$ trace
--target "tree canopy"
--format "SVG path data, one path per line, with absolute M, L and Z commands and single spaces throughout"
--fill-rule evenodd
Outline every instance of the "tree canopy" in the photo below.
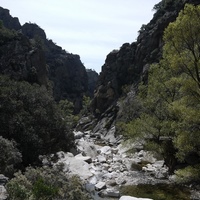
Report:
M 36 84 L 31 85 L 27 82 L 20 82 L 12 80 L 5 76 L 0 76 L 0 100 L 1 104 L 0 109 L 0 135 L 10 140 L 12 139 L 16 141 L 19 149 L 22 153 L 23 163 L 27 165 L 35 163 L 40 155 L 51 153 L 61 150 L 70 150 L 74 143 L 73 137 L 73 133 L 69 129 L 68 125 L 64 119 L 62 113 L 60 109 L 55 102 L 51 94 L 44 86 L 40 86 Z

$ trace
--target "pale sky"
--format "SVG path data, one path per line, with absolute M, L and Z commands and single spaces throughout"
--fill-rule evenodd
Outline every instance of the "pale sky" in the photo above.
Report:
M 138 32 L 143 24 L 147 24 L 152 19 L 154 12 L 152 10 L 154 5 L 161 1 L 159 0 L 0 0 L 0 6 L 10 10 L 10 14 L 14 17 L 18 17 L 22 26 L 26 22 L 35 23 L 45 30 L 48 39 L 52 39 L 57 44 L 67 51 L 74 54 L 79 54 L 86 68 L 93 69 L 99 73 L 108 53 L 115 49 L 119 49 L 122 44 L 127 42 L 131 43 L 135 41 L 138 35 Z

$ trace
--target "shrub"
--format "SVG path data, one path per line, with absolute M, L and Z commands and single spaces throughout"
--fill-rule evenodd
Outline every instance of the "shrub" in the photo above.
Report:
M 12 139 L 16 141 L 19 145 L 19 149 L 22 153 L 23 159 L 23 164 L 26 166 L 30 164 L 36 163 L 39 155 L 47 154 L 62 150 L 67 152 L 74 145 L 73 134 L 69 131 L 61 111 L 53 99 L 51 94 L 44 86 L 40 86 L 36 84 L 32 85 L 26 82 L 19 82 L 11 80 L 7 77 L 3 76 L 0 76 L 0 101 L 2 102 L 0 108 L 0 135 L 10 140 Z
M 6 139 L 1 136 L 0 137 L 0 173 L 5 174 L 7 176 L 11 176 L 15 171 L 15 166 L 22 162 L 21 156 L 22 157 L 20 152 L 19 151 L 16 147 L 16 143 L 14 141 L 10 141 Z
M 54 168 L 46 167 L 37 168 L 27 167 L 24 174 L 20 172 L 16 173 L 14 178 L 9 181 L 6 186 L 9 196 L 9 200 L 53 200 L 59 199 L 60 200 L 77 200 L 75 199 L 83 200 L 87 200 L 89 196 L 84 189 L 83 184 L 77 176 L 70 176 L 69 174 L 65 174 L 59 167 L 52 167 Z

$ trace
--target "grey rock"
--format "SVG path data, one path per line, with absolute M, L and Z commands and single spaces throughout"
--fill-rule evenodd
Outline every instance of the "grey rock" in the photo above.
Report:
M 106 188 L 106 183 L 104 182 L 99 182 L 95 185 L 95 189 L 98 191 L 99 191 Z
M 105 195 L 105 196 L 110 197 L 120 197 L 120 192 L 117 190 L 112 189 L 108 188 L 107 190 L 106 188 Z
M 7 197 L 8 195 L 6 190 L 4 186 L 2 185 L 0 185 L 0 200 L 4 200 L 8 198 Z
M 100 163 L 106 163 L 106 158 L 104 156 L 100 155 L 98 155 L 97 158 Z
M 154 199 L 144 198 L 140 198 L 128 196 L 121 196 L 119 200 L 152 200 Z
M 92 164 L 92 158 L 89 156 L 84 156 L 81 154 L 79 154 L 74 157 L 77 159 L 82 160 L 90 164 L 91 162 Z
M 79 139 L 83 137 L 84 135 L 84 133 L 80 131 L 76 131 L 78 132 L 74 131 L 74 137 L 75 139 Z
M 8 179 L 7 177 L 6 177 L 2 174 L 0 174 L 0 185 L 5 185 L 7 183 Z

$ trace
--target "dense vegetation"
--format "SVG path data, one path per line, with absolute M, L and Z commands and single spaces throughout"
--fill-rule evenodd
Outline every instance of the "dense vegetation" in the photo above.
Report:
M 80 179 L 76 176 L 72 176 L 68 173 L 64 173 L 62 166 L 42 166 L 42 155 L 46 155 L 48 158 L 55 153 L 59 151 L 70 151 L 74 146 L 74 140 L 73 129 L 78 120 L 78 116 L 74 115 L 74 104 L 66 99 L 56 102 L 53 95 L 52 83 L 48 80 L 40 83 L 34 78 L 38 71 L 35 67 L 33 73 L 30 73 L 28 79 L 22 77 L 28 75 L 30 66 L 25 64 L 36 65 L 42 68 L 39 63 L 44 61 L 34 57 L 38 62 L 28 60 L 30 52 L 36 51 L 41 48 L 37 39 L 30 40 L 17 31 L 5 28 L 2 21 L 0 21 L 0 43 L 2 47 L 0 58 L 2 59 L 0 66 L 0 150 L 0 174 L 4 174 L 10 178 L 6 186 L 9 195 L 7 199 L 23 200 L 32 199 L 72 199 L 77 199 L 84 200 L 89 198 L 86 193 Z M 6 60 L 4 55 L 9 55 Z M 21 76 L 16 76 L 18 71 Z M 11 62 L 11 68 L 8 67 Z M 15 51 L 11 50 L 15 47 Z M 9 47 L 7 51 L 6 47 Z
M 147 140 L 147 148 L 158 151 L 162 154 L 165 160 L 165 164 L 169 167 L 169 172 L 173 173 L 180 165 L 184 168 L 175 172 L 185 181 L 200 180 L 199 168 L 200 164 L 200 118 L 199 114 L 200 102 L 200 36 L 199 32 L 200 28 L 199 20 L 200 18 L 200 6 L 195 6 L 186 4 L 184 10 L 180 12 L 178 17 L 175 22 L 170 23 L 164 34 L 164 40 L 163 57 L 158 64 L 152 65 L 149 71 L 148 80 L 148 84 L 140 84 L 139 88 L 138 95 L 132 102 L 141 108 L 133 113 L 133 118 L 124 126 L 128 137 L 134 138 L 138 137 Z
M 133 196 L 135 197 L 150 198 L 154 200 L 190 200 L 190 192 L 188 188 L 180 185 L 168 184 L 154 184 L 156 185 L 148 184 L 140 184 L 138 185 L 126 186 L 122 186 L 121 191 L 122 194 Z
M 69 150 L 73 145 L 73 135 L 69 128 L 69 119 L 67 124 L 66 118 L 60 108 L 53 99 L 51 94 L 44 86 L 40 86 L 36 84 L 31 85 L 27 82 L 20 82 L 12 80 L 5 76 L 0 76 L 0 98 L 1 102 L 0 113 L 0 127 L 1 125 L 0 135 L 5 138 L 9 140 L 14 140 L 18 144 L 17 147 L 22 154 L 22 159 L 24 167 L 31 164 L 37 163 L 39 155 L 47 154 L 55 152 L 61 150 Z M 64 112 L 67 112 L 66 108 Z
M 16 173 L 14 178 L 6 185 L 7 190 L 9 194 L 9 200 L 57 200 L 55 199 L 64 200 L 73 200 L 77 199 L 84 200 L 90 199 L 84 189 L 84 188 L 80 181 L 78 177 L 74 176 L 70 176 L 70 175 L 62 172 L 62 166 L 58 166 L 53 168 L 47 167 L 36 168 L 28 167 L 23 175 L 21 172 Z

